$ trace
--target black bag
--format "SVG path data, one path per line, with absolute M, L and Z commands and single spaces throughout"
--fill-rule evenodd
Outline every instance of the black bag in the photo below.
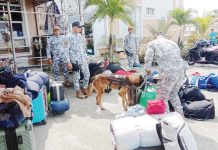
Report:
M 74 63 L 72 63 L 72 67 L 73 67 L 72 71 L 78 72 L 80 69 L 78 62 Z
M 193 102 L 191 101 L 196 101 L 205 100 L 206 98 L 203 93 L 202 93 L 198 87 L 194 86 L 184 86 L 186 87 L 181 87 L 178 94 L 180 99 L 182 103 L 185 102 L 189 101 Z
M 120 68 L 120 64 L 112 63 L 110 63 L 107 67 L 106 69 L 112 71 L 110 72 L 115 73 L 119 70 L 124 70 L 121 66 Z
M 214 102 L 211 98 L 211 100 L 205 100 L 192 102 L 188 101 L 182 104 L 183 106 L 184 116 L 188 118 L 199 120 L 214 119 L 215 117 L 215 109 Z

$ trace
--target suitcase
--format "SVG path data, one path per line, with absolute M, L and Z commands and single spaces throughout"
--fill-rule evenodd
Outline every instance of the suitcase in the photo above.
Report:
M 37 123 L 46 124 L 46 109 L 47 111 L 46 106 L 47 104 L 46 99 L 44 95 L 44 86 L 40 91 L 37 98 L 33 99 L 32 102 L 33 119 L 32 121 L 34 124 Z
M 30 120 L 26 120 L 24 123 L 24 124 L 13 130 L 0 130 L 0 150 L 36 150 L 34 137 L 33 128 L 32 124 Z
M 61 81 L 52 81 L 50 89 L 50 95 L 51 93 L 50 97 L 51 95 L 51 101 L 56 101 L 65 100 L 65 96 L 64 93 L 65 95 L 65 90 L 63 85 Z

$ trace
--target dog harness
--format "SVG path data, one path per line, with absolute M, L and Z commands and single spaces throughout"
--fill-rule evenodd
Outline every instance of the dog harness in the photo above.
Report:
M 119 85 L 118 87 L 119 91 L 123 86 L 127 86 L 132 84 L 130 82 L 127 77 L 126 79 L 126 76 L 120 75 L 111 75 L 109 78 L 109 83 L 110 81 L 109 86 L 111 86 L 113 84 L 118 84 Z

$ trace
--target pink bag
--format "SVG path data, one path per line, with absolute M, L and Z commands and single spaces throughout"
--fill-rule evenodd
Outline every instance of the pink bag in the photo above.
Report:
M 147 106 L 146 110 L 147 114 L 161 114 L 165 113 L 166 107 L 164 100 L 149 100 Z

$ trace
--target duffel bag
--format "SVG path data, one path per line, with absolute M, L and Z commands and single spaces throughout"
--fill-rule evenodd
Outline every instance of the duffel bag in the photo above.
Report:
M 211 74 L 210 75 L 210 80 L 209 78 L 210 83 L 214 88 L 218 89 L 218 75 L 213 73 Z
M 186 102 L 182 104 L 183 106 L 184 116 L 188 118 L 195 119 L 203 120 L 210 119 L 214 119 L 215 117 L 215 108 L 213 100 L 201 100 L 203 101 L 187 102 Z
M 214 87 L 212 83 L 211 82 L 211 75 L 213 74 L 211 74 L 207 76 L 200 76 L 198 82 L 198 88 L 201 89 L 213 89 Z
M 37 97 L 40 90 L 40 88 L 39 84 L 33 81 L 27 80 L 26 85 L 27 83 L 27 91 L 31 93 L 31 98 L 34 99 Z
M 152 86 L 148 85 L 144 88 L 146 89 L 142 92 L 139 102 L 140 100 L 140 105 L 145 106 L 143 107 L 147 107 L 147 104 L 148 100 L 155 100 L 156 98 L 157 93 L 156 92 L 156 86 Z
M 178 94 L 180 99 L 182 103 L 188 101 L 198 101 L 206 99 L 206 98 L 203 93 L 202 93 L 198 87 L 194 86 L 184 86 L 186 87 L 181 87 L 179 92 Z
M 68 110 L 70 109 L 70 104 L 68 100 L 64 100 L 60 101 L 51 101 L 50 104 L 50 108 L 53 114 L 54 113 L 58 113 L 56 114 L 60 113 L 63 113 Z

